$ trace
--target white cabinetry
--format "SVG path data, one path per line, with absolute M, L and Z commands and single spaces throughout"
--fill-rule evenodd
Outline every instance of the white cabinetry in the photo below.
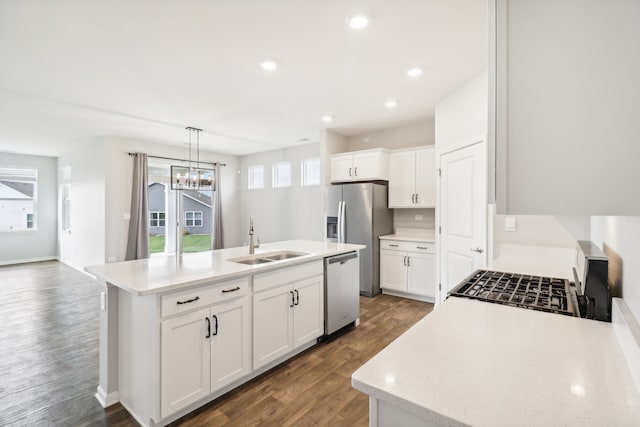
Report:
M 388 180 L 388 154 L 386 150 L 382 149 L 373 149 L 332 155 L 330 160 L 331 170 L 330 174 L 331 178 L 331 182 L 342 182 L 372 180 Z
M 389 208 L 420 208 L 435 207 L 436 184 L 435 169 L 435 155 L 433 147 L 423 149 L 395 151 L 390 154 L 389 165 Z
M 431 242 L 389 240 L 381 239 L 380 272 L 380 285 L 384 293 L 408 297 L 433 302 L 435 298 L 435 244 Z
M 166 320 L 161 323 L 161 382 L 161 416 L 165 417 L 199 400 L 242 377 L 251 373 L 251 297 L 238 295 L 238 297 Z M 239 286 L 227 286 L 228 290 L 240 288 Z M 205 294 L 208 289 L 203 289 L 201 294 Z
M 254 307 L 253 328 L 253 365 L 256 370 L 303 345 L 313 342 L 323 334 L 324 324 L 323 264 L 319 262 L 255 276 L 253 303 Z

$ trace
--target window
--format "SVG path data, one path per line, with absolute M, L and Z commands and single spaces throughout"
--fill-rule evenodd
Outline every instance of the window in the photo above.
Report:
M 280 162 L 273 165 L 273 188 L 291 187 L 291 162 Z
M 201 211 L 186 211 L 185 214 L 185 226 L 188 227 L 202 227 L 203 225 L 203 212 Z
M 165 225 L 165 212 L 149 212 L 149 226 L 152 227 L 164 227 Z
M 253 166 L 249 166 L 248 171 L 248 189 L 259 189 L 264 188 L 264 169 L 263 165 L 255 165 Z
M 37 229 L 37 169 L 0 168 L 0 231 L 16 231 L 33 229 Z
M 320 158 L 310 158 L 302 161 L 301 168 L 301 186 L 305 186 L 320 185 Z

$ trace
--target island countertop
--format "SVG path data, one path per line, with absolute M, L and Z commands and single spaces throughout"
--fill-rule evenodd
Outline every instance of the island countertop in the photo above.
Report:
M 230 261 L 228 259 L 248 255 L 248 246 L 193 253 L 186 253 L 180 256 L 169 255 L 163 256 L 155 256 L 145 259 L 111 263 L 86 267 L 85 270 L 97 278 L 131 293 L 142 296 L 161 293 L 212 282 L 226 280 L 295 265 L 365 248 L 363 245 L 347 244 L 322 241 L 293 240 L 261 245 L 255 252 L 257 258 L 263 253 L 277 251 L 293 251 L 306 253 L 306 255 L 288 259 L 253 265 L 247 265 Z
M 601 426 L 605 425 L 640 426 L 640 397 L 611 323 L 601 322 L 452 297 L 352 374 L 352 385 L 360 391 L 437 425 L 456 426 L 545 426 L 550 425 Z

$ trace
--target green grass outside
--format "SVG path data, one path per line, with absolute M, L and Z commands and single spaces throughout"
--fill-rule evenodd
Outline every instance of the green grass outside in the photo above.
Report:
M 211 240 L 211 235 L 207 234 L 205 235 L 189 234 L 183 236 L 183 252 L 197 252 L 210 250 Z M 160 253 L 164 252 L 165 238 L 164 236 L 150 236 L 150 253 Z

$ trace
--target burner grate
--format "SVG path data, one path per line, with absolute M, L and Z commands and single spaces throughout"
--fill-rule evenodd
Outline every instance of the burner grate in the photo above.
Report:
M 566 315 L 575 316 L 569 290 L 569 282 L 565 279 L 483 270 L 477 270 L 469 276 L 458 286 L 451 291 L 449 295 L 470 298 L 490 302 Z

